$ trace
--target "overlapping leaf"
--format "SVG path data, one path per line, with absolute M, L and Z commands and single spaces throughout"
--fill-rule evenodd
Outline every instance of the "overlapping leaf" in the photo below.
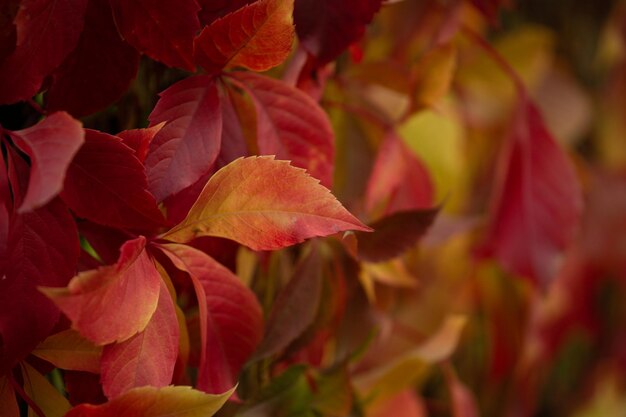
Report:
M 73 160 L 68 170 L 62 194 L 63 199 L 77 215 L 101 224 L 110 226 L 143 230 L 153 229 L 164 223 L 163 217 L 157 206 L 154 198 L 147 190 L 147 184 L 143 166 L 134 154 L 133 150 L 122 143 L 121 139 L 95 130 L 86 129 L 85 142 Z
M 145 250 L 145 238 L 139 237 L 124 244 L 120 250 L 121 254 L 116 264 L 80 273 L 72 279 L 66 288 L 40 288 L 64 313 L 72 322 L 72 327 L 81 333 L 86 338 L 99 345 L 124 341 L 146 328 L 157 307 L 161 278 L 152 261 Z
M 206 185 L 186 218 L 162 237 L 177 242 L 187 242 L 198 236 L 215 236 L 229 238 L 256 250 L 270 250 L 289 246 L 311 237 L 324 236 L 347 230 L 371 230 L 350 214 L 334 197 L 330 192 L 302 170 L 291 166 L 288 162 L 275 160 L 271 157 L 251 157 L 236 160 L 214 174 Z
M 200 319 L 202 349 L 197 384 L 198 388 L 211 393 L 223 392 L 225 388 L 236 384 L 240 370 L 260 342 L 263 330 L 263 322 L 261 308 L 254 294 L 251 290 L 244 286 L 232 272 L 201 251 L 185 245 L 168 244 L 161 246 L 164 252 L 178 269 L 188 273 L 193 283 L 198 300 Z
M 28 211 L 41 206 L 48 202 L 61 191 L 67 169 L 72 159 L 84 141 L 84 134 L 81 123 L 65 113 L 61 112 L 52 114 L 33 127 L 11 133 L 12 138 L 17 146 L 31 158 L 31 169 L 28 189 L 20 208 L 20 212 Z
M 97 346 L 83 337 L 73 329 L 69 329 L 50 336 L 40 343 L 32 353 L 33 355 L 45 360 L 62 369 L 98 373 L 100 372 L 100 360 L 102 352 L 102 347 Z
M 178 82 L 160 94 L 160 99 L 149 117 L 151 127 L 163 122 L 166 123 L 151 142 L 145 161 L 149 187 L 159 202 L 169 195 L 174 194 L 191 185 L 207 172 L 219 153 L 222 128 L 222 119 L 217 89 L 214 79 L 208 76 L 195 76 Z
M 316 102 L 303 92 L 280 81 L 264 76 L 251 73 L 238 72 L 231 74 L 230 79 L 236 81 L 236 85 L 244 89 L 252 100 L 256 109 L 257 129 L 256 133 L 258 153 L 264 155 L 275 155 L 279 159 L 290 159 L 295 166 L 307 169 L 311 175 L 319 179 L 324 186 L 331 187 L 333 174 L 334 152 L 334 135 L 328 117 Z
M 12 388 L 7 376 L 3 375 L 4 376 L 0 376 L 0 415 L 7 417 L 19 417 L 20 415 L 18 405 L 13 388 Z
M 118 29 L 125 40 L 139 51 L 158 61 L 170 66 L 182 68 L 191 71 L 195 69 L 193 62 L 193 39 L 200 27 L 197 15 L 199 8 L 196 0 L 182 0 L 174 2 L 166 0 L 110 0 L 116 24 Z
M 207 73 L 216 73 L 227 67 L 242 67 L 257 71 L 265 71 L 282 63 L 287 57 L 291 49 L 294 33 L 292 18 L 293 10 L 293 0 L 260 0 L 243 7 L 215 21 L 204 29 L 194 42 L 194 51 L 196 61 Z

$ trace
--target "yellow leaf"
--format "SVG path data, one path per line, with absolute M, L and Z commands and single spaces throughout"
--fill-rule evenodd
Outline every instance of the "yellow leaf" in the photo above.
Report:
M 71 407 L 69 401 L 54 388 L 47 379 L 27 363 L 22 363 L 22 369 L 24 384 L 24 389 L 26 393 L 47 417 L 62 417 Z M 29 417 L 37 416 L 33 410 L 29 408 Z
M 102 347 L 94 344 L 80 335 L 76 330 L 69 329 L 50 336 L 38 345 L 32 354 L 49 362 L 61 369 L 99 373 L 100 371 L 100 359 L 102 352 Z

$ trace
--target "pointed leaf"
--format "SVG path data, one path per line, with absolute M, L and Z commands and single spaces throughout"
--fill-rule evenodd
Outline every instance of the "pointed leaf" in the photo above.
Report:
M 164 123 L 160 123 L 148 128 L 124 130 L 116 134 L 122 140 L 124 144 L 131 148 L 135 151 L 135 155 L 139 160 L 140 162 L 144 163 L 146 157 L 149 149 L 150 144 L 156 135 L 164 125 Z
M 128 339 L 145 328 L 157 307 L 161 277 L 145 250 L 145 237 L 140 237 L 123 244 L 117 264 L 83 272 L 74 277 L 66 288 L 39 288 L 42 292 L 54 301 L 57 306 L 72 320 L 72 327 L 94 343 L 101 345 Z
M 208 76 L 195 76 L 180 81 L 161 93 L 159 101 L 149 117 L 151 127 L 165 121 L 165 126 L 158 132 L 152 141 L 145 162 L 149 186 L 159 202 L 166 197 L 180 191 L 196 182 L 203 174 L 207 173 L 219 153 L 222 128 L 221 112 L 217 89 L 214 79 Z
M 260 342 L 263 330 L 263 322 L 261 308 L 253 292 L 242 284 L 240 280 L 229 270 L 201 251 L 185 245 L 167 244 L 160 247 L 178 269 L 188 273 L 192 280 L 197 295 L 200 312 L 201 337 L 202 349 L 197 384 L 198 388 L 211 393 L 222 392 L 225 387 L 232 386 L 236 383 L 240 370 Z
M 58 391 L 51 384 L 45 377 L 27 363 L 22 363 L 22 374 L 24 382 L 24 390 L 30 398 L 43 412 L 46 417 L 62 417 L 71 407 L 67 399 Z M 29 408 L 29 417 L 33 417 L 38 416 Z
M 581 213 L 582 201 L 580 186 L 573 167 L 567 156 L 547 130 L 538 111 L 527 97 L 522 97 L 514 119 L 511 134 L 501 157 L 496 186 L 494 202 L 491 212 L 491 221 L 485 245 L 487 253 L 496 257 L 510 272 L 527 277 L 535 283 L 545 286 L 556 273 L 556 261 L 571 239 Z
M 0 415 L 4 417 L 20 417 L 20 414 L 17 401 L 15 395 L 15 393 L 9 381 L 8 376 L 0 376 Z
M 308 238 L 328 235 L 347 230 L 371 230 L 350 214 L 321 184 L 303 170 L 292 166 L 287 161 L 278 161 L 270 157 L 251 157 L 236 160 L 213 175 L 185 219 L 162 237 L 177 242 L 187 242 L 198 236 L 215 236 L 229 238 L 256 250 L 272 250 L 302 242 Z
M 370 262 L 379 262 L 389 260 L 399 255 L 417 242 L 423 236 L 434 221 L 439 212 L 439 208 L 397 212 L 368 225 L 375 231 L 373 233 L 355 232 L 358 242 L 358 257 L 363 260 Z
M 191 71 L 195 69 L 192 58 L 193 48 L 193 39 L 200 27 L 197 15 L 199 8 L 196 0 L 181 0 L 174 2 L 166 0 L 110 0 L 116 24 L 124 39 L 139 51 L 158 61 L 162 62 L 167 65 L 177 67 Z
M 148 230 L 158 227 L 164 223 L 163 217 L 157 206 L 154 198 L 147 190 L 147 185 L 143 167 L 130 148 L 123 144 L 120 138 L 93 130 L 85 129 L 85 142 L 73 160 L 68 170 L 62 194 L 64 200 L 77 215 L 101 224 L 115 227 Z
M 57 367 L 66 370 L 72 370 L 96 373 L 100 373 L 100 360 L 103 349 L 84 338 L 76 331 L 69 329 L 50 336 L 37 346 L 32 354 L 51 363 Z
M 40 89 L 43 79 L 63 61 L 76 45 L 83 27 L 85 10 L 87 5 L 87 0 L 23 0 L 15 20 L 18 34 L 18 40 L 14 51 L 4 60 L 0 64 L 0 104 L 8 104 L 31 98 Z
M 77 117 L 90 114 L 105 107 L 120 98 L 136 75 L 139 64 L 139 53 L 121 38 L 116 27 L 108 0 L 89 0 L 85 17 L 85 25 L 77 46 L 54 73 L 46 96 L 48 111 L 65 110 Z
M 168 386 L 171 382 L 178 353 L 178 345 L 179 329 L 174 304 L 165 283 L 161 281 L 157 308 L 145 329 L 124 342 L 104 346 L 101 363 L 102 375 L 101 379 L 104 392 L 108 398 L 116 397 L 133 388 L 148 385 L 158 387 Z
M 47 203 L 61 191 L 67 169 L 72 159 L 84 141 L 84 133 L 81 123 L 64 112 L 52 114 L 33 127 L 11 133 L 12 138 L 17 146 L 31 158 L 31 170 L 28 191 L 18 212 L 30 211 Z
M 204 25 L 209 25 L 215 20 L 239 9 L 247 4 L 254 2 L 255 0 L 197 0 L 201 8 L 199 14 L 200 22 Z
M 170 386 L 162 388 L 148 387 L 142 387 L 133 389 L 107 403 L 99 405 L 82 404 L 69 411 L 64 417 L 138 417 L 209 417 L 216 413 L 233 393 L 234 388 L 222 394 L 214 395 L 203 393 L 186 386 Z
M 307 169 L 312 176 L 319 179 L 324 186 L 330 188 L 332 184 L 334 156 L 334 135 L 327 115 L 316 102 L 303 92 L 278 80 L 252 73 L 237 72 L 230 75 L 231 79 L 251 97 L 257 112 L 257 141 L 259 154 L 274 155 L 279 159 L 291 160 L 295 166 Z
M 294 35 L 293 16 L 293 0 L 260 0 L 243 7 L 215 21 L 204 29 L 194 42 L 195 60 L 207 73 L 217 73 L 226 67 L 242 67 L 255 71 L 265 71 L 282 63 L 290 53 Z
M 382 0 L 296 0 L 295 4 L 294 17 L 297 35 L 307 51 L 317 57 L 318 65 L 321 66 L 334 60 L 352 44 L 361 38 L 367 25 L 381 6 Z

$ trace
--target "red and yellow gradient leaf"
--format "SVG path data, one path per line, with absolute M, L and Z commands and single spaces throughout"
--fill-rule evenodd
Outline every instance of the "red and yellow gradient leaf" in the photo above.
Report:
M 27 363 L 22 363 L 22 375 L 24 382 L 24 391 L 32 401 L 36 404 L 46 417 L 62 417 L 71 407 L 69 401 L 41 374 L 35 369 Z M 29 410 L 29 416 L 36 414 Z
M 190 71 L 195 69 L 193 62 L 193 40 L 200 26 L 197 14 L 200 8 L 195 0 L 181 0 L 173 2 L 168 0 L 109 0 L 117 27 L 124 39 L 139 51 L 158 61 L 170 66 L 177 67 Z
M 28 189 L 21 206 L 18 211 L 23 212 L 32 210 L 47 203 L 61 191 L 69 164 L 83 143 L 85 135 L 81 123 L 64 112 L 52 114 L 33 127 L 10 133 L 11 137 L 16 145 L 31 158 L 31 169 Z
M 239 372 L 260 342 L 263 331 L 263 320 L 261 308 L 253 292 L 242 283 L 232 272 L 209 256 L 199 250 L 185 245 L 166 244 L 159 246 L 178 269 L 190 275 L 198 300 L 202 349 L 197 384 L 198 389 L 213 393 L 220 392 L 236 384 Z
M 60 369 L 98 373 L 100 372 L 100 361 L 102 353 L 102 347 L 94 345 L 91 341 L 87 340 L 74 330 L 69 329 L 50 336 L 37 346 L 37 348 L 31 354 L 49 362 Z
M 51 299 L 72 322 L 72 327 L 94 343 L 102 345 L 126 340 L 145 329 L 156 309 L 159 296 L 161 278 L 152 261 L 145 250 L 145 237 L 139 237 L 124 244 L 120 250 L 120 256 L 116 264 L 80 273 L 72 279 L 66 288 L 43 287 L 39 289 Z
M 19 417 L 20 415 L 19 409 L 15 393 L 11 385 L 7 376 L 0 376 L 0 415 L 4 417 Z
M 108 398 L 114 398 L 133 388 L 148 385 L 158 387 L 164 387 L 171 383 L 178 352 L 179 340 L 179 328 L 173 301 L 165 283 L 161 281 L 157 308 L 145 329 L 123 342 L 104 346 L 101 363 L 101 379 L 103 391 Z
M 149 117 L 151 127 L 166 122 L 151 142 L 145 161 L 146 171 L 150 190 L 159 201 L 193 184 L 203 175 L 207 173 L 220 151 L 222 127 L 222 114 L 216 84 L 212 77 L 200 75 L 182 80 L 160 93 L 160 99 Z
M 290 52 L 294 36 L 293 15 L 293 0 L 260 0 L 243 7 L 215 21 L 204 29 L 194 42 L 195 61 L 206 71 L 210 74 L 219 73 L 224 67 L 242 67 L 255 71 L 265 71 L 280 64 L 286 59 Z
M 64 417 L 138 417 L 210 417 L 217 412 L 233 393 L 234 388 L 228 391 L 218 395 L 207 394 L 187 386 L 170 386 L 161 388 L 153 387 L 142 387 L 133 389 L 118 397 L 102 405 L 81 404 L 66 413 Z
M 166 239 L 182 243 L 187 242 L 198 236 L 214 236 L 232 239 L 255 250 L 272 250 L 299 243 L 308 238 L 328 235 L 347 230 L 370 230 L 342 206 L 329 191 L 302 169 L 291 166 L 289 162 L 276 160 L 272 157 L 250 157 L 236 160 L 218 171 L 211 177 L 185 219 L 179 224 L 162 236 Z

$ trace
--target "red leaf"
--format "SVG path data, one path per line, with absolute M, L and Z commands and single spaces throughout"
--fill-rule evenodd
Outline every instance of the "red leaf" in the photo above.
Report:
M 55 199 L 45 206 L 27 213 L 13 215 L 11 219 L 6 253 L 0 268 L 0 374 L 3 374 L 11 368 L 49 334 L 57 320 L 59 315 L 58 309 L 45 297 L 37 291 L 36 285 L 66 285 L 69 279 L 74 275 L 79 253 L 78 235 L 73 220 L 64 204 L 59 199 Z
M 200 27 L 197 15 L 199 8 L 196 0 L 181 0 L 172 2 L 168 0 L 110 0 L 111 6 L 117 26 L 124 39 L 139 51 L 158 61 L 170 66 L 177 67 L 190 71 L 195 69 L 192 58 L 193 50 L 193 39 Z
M 53 300 L 72 322 L 72 327 L 88 339 L 99 345 L 124 341 L 146 328 L 157 307 L 161 278 L 153 263 L 145 251 L 145 237 L 139 237 L 124 244 L 120 250 L 121 254 L 116 264 L 80 273 L 72 279 L 66 288 L 39 288 L 43 293 Z
M 319 66 L 331 62 L 352 44 L 360 39 L 363 35 L 367 25 L 381 6 L 382 0 L 295 0 L 294 16 L 296 31 L 301 43 L 309 52 L 317 57 Z
M 204 29 L 194 42 L 194 53 L 196 62 L 208 73 L 217 73 L 226 67 L 242 67 L 256 71 L 265 71 L 282 63 L 289 55 L 293 41 L 294 31 L 292 15 L 293 11 L 293 0 L 260 0 L 243 7 L 215 21 Z
M 0 376 L 0 415 L 4 417 L 20 417 L 20 413 L 14 390 L 11 386 L 8 376 Z
M 107 106 L 122 96 L 137 73 L 139 62 L 139 55 L 136 50 L 123 41 L 117 31 L 108 0 L 89 0 L 85 17 L 85 27 L 81 34 L 77 47 L 65 60 L 61 66 L 54 72 L 52 82 L 47 94 L 47 110 L 65 110 L 77 117 L 90 114 Z
M 511 133 L 501 155 L 499 170 L 497 174 L 494 202 L 491 212 L 491 219 L 484 249 L 486 253 L 495 256 L 509 272 L 527 277 L 535 283 L 546 285 L 554 275 L 557 259 L 568 244 L 577 225 L 582 206 L 580 186 L 573 167 L 567 156 L 547 130 L 537 108 L 525 97 L 521 97 L 513 123 Z
M 96 406 L 89 404 L 82 404 L 69 411 L 64 417 L 152 417 L 210 417 L 228 400 L 234 389 L 219 395 L 206 394 L 186 386 L 170 386 L 161 388 L 151 387 L 142 387 L 133 389 L 104 404 Z
M 209 25 L 215 20 L 244 6 L 247 4 L 252 3 L 257 0 L 197 0 L 201 8 L 199 15 L 200 23 L 204 25 Z
M 389 260 L 399 255 L 417 242 L 423 236 L 434 221 L 439 212 L 439 208 L 398 212 L 383 218 L 369 225 L 375 231 L 371 233 L 356 232 L 358 243 L 358 257 L 363 260 L 370 262 L 380 262 Z
M 386 215 L 394 212 L 428 208 L 433 206 L 433 186 L 428 172 L 419 159 L 394 132 L 390 131 L 386 135 L 381 145 L 368 183 L 365 197 L 367 210 L 371 212 L 383 208 Z
M 132 388 L 147 385 L 162 387 L 171 383 L 178 352 L 179 327 L 173 302 L 165 283 L 161 281 L 158 303 L 155 312 L 144 330 L 124 342 L 104 346 L 101 363 L 101 379 L 104 392 L 108 398 L 116 397 Z
M 147 183 L 143 168 L 132 149 L 123 144 L 120 138 L 90 129 L 85 129 L 85 142 L 73 160 L 68 170 L 62 194 L 64 200 L 77 215 L 101 224 L 115 227 L 145 230 L 149 230 L 164 224 L 164 219 L 156 204 L 154 197 L 147 191 Z
M 2 61 L 15 50 L 17 39 L 17 30 L 14 19 L 18 12 L 20 3 L 20 0 L 5 0 L 0 5 L 0 62 Z
M 251 157 L 236 160 L 214 174 L 204 188 L 185 220 L 163 235 L 165 239 L 185 243 L 198 236 L 213 236 L 229 238 L 256 250 L 272 250 L 299 243 L 308 238 L 328 235 L 347 230 L 371 230 L 350 214 L 320 183 L 300 169 L 293 167 L 286 161 L 278 161 L 270 157 Z
M 149 117 L 151 127 L 166 121 L 165 126 L 157 133 L 151 144 L 145 163 L 150 189 L 160 202 L 166 197 L 179 191 L 192 184 L 208 171 L 219 153 L 222 122 L 220 106 L 216 84 L 210 76 L 195 76 L 178 82 L 160 94 L 160 99 Z
M 124 144 L 131 148 L 135 151 L 135 155 L 139 160 L 140 162 L 144 163 L 146 157 L 149 150 L 150 144 L 158 132 L 160 131 L 164 124 L 162 123 L 148 128 L 124 130 L 116 134 L 122 140 Z
M 201 327 L 202 350 L 197 384 L 198 388 L 211 393 L 222 392 L 236 383 L 238 375 L 243 365 L 249 358 L 260 342 L 263 330 L 263 322 L 261 308 L 254 294 L 229 270 L 204 253 L 185 245 L 167 244 L 160 247 L 177 268 L 188 273 L 192 280 L 198 299 Z
M 52 114 L 33 127 L 14 132 L 10 134 L 16 145 L 31 158 L 31 168 L 29 186 L 23 202 L 18 211 L 23 212 L 32 210 L 47 203 L 61 191 L 67 169 L 72 159 L 84 141 L 84 133 L 81 123 L 66 113 L 62 112 Z
M 259 154 L 276 155 L 277 158 L 291 160 L 295 166 L 307 169 L 311 175 L 319 179 L 324 186 L 328 187 L 332 185 L 334 150 L 334 135 L 327 115 L 315 101 L 303 92 L 278 80 L 252 73 L 237 72 L 230 75 L 230 79 L 235 81 L 237 86 L 243 88 L 253 101 L 257 112 L 257 138 Z
M 44 78 L 53 70 L 62 63 L 65 58 L 75 47 L 83 27 L 83 20 L 88 0 L 23 0 L 15 20 L 18 34 L 17 47 L 5 60 L 0 63 L 0 104 L 9 104 L 32 97 L 39 89 Z

